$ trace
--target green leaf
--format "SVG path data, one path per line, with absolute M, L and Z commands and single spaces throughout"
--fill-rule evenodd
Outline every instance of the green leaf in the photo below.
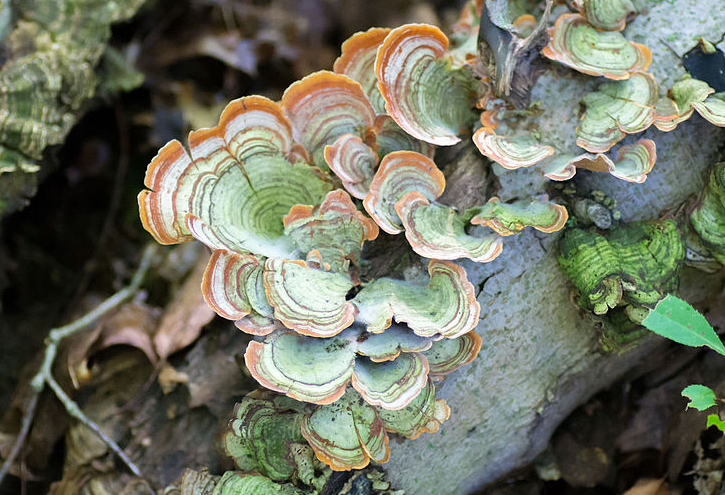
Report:
M 702 315 L 686 302 L 668 293 L 668 295 L 658 302 L 655 308 L 651 310 L 642 323 L 648 329 L 662 336 L 682 344 L 695 347 L 700 346 L 706 346 L 725 356 L 725 347 L 713 329 Z
M 707 427 L 713 426 L 713 425 L 717 427 L 720 431 L 725 432 L 725 421 L 721 420 L 718 414 L 710 414 L 707 418 Z
M 687 408 L 694 408 L 700 411 L 705 410 L 716 405 L 714 392 L 710 388 L 703 385 L 695 384 L 689 386 L 682 390 L 681 395 L 688 398 L 690 401 L 687 406 Z

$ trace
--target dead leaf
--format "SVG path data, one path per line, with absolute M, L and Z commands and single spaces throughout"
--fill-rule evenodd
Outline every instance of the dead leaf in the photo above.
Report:
M 102 350 L 115 345 L 127 345 L 141 350 L 153 366 L 158 359 L 154 350 L 151 338 L 157 326 L 158 316 L 158 310 L 142 303 L 132 302 L 122 306 L 115 312 L 106 318 L 101 319 L 97 325 L 90 330 L 73 336 L 62 346 L 66 351 L 65 359 L 67 372 L 75 388 L 79 389 L 91 379 L 91 372 L 88 367 L 88 360 L 95 354 Z
M 623 495 L 669 495 L 670 493 L 667 483 L 664 481 L 664 477 L 659 479 L 639 479 L 636 484 L 625 492 Z
M 160 325 L 153 339 L 154 346 L 159 357 L 163 360 L 175 352 L 189 345 L 199 337 L 202 327 L 211 321 L 215 314 L 205 302 L 201 294 L 200 286 L 203 273 L 208 261 L 208 256 L 205 254 L 200 256 L 194 268 L 182 286 L 173 298 L 162 318 Z

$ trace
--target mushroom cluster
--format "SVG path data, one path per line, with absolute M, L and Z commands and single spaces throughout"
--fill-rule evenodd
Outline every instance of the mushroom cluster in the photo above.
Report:
M 317 459 L 335 470 L 346 470 L 389 459 L 388 431 L 412 438 L 438 429 L 451 413 L 446 402 L 436 398 L 434 382 L 476 358 L 482 343 L 475 330 L 481 310 L 465 270 L 451 260 L 465 258 L 484 263 L 500 255 L 502 238 L 530 226 L 546 233 L 561 229 L 568 218 L 566 209 L 542 196 L 505 204 L 493 196 L 488 203 L 462 211 L 438 201 L 445 189 L 446 179 L 433 160 L 436 146 L 454 144 L 471 131 L 477 116 L 477 105 L 488 98 L 490 86 L 472 70 L 471 40 L 476 38 L 481 2 L 471 2 L 458 26 L 455 47 L 434 25 L 410 24 L 392 30 L 375 28 L 354 35 L 344 43 L 333 72 L 320 70 L 289 86 L 278 103 L 258 95 L 235 99 L 224 110 L 216 127 L 190 132 L 187 151 L 178 140 L 166 144 L 149 164 L 139 205 L 143 226 L 163 245 L 197 239 L 213 251 L 202 280 L 202 295 L 214 311 L 254 337 L 244 356 L 249 373 L 266 389 L 288 396 L 248 395 L 238 407 L 225 437 L 226 447 L 241 469 L 252 469 L 276 480 L 288 479 L 294 474 L 305 483 L 314 485 L 309 451 L 299 445 L 309 444 Z M 381 230 L 392 235 L 404 233 L 413 252 L 429 259 L 426 281 L 366 276 L 362 245 L 376 241 Z M 284 427 L 275 426 L 280 416 L 289 418 Z

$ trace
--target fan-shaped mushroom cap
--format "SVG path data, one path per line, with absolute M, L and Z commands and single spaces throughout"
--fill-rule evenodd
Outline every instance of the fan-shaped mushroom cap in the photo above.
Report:
M 392 30 L 379 48 L 375 65 L 375 70 L 387 112 L 405 131 L 417 138 L 435 145 L 451 145 L 460 141 L 458 135 L 472 124 L 476 117 L 472 109 L 478 99 L 477 94 L 481 88 L 470 72 L 462 69 L 454 69 L 444 57 L 448 44 L 448 38 L 436 27 L 423 24 L 407 24 Z
M 692 103 L 693 107 L 697 110 L 700 115 L 714 125 L 721 127 L 725 127 L 725 92 L 722 92 L 711 95 L 703 101 Z
M 375 362 L 362 357 L 357 359 L 352 375 L 352 386 L 357 390 L 367 403 L 391 410 L 401 409 L 410 403 L 421 391 L 428 381 L 428 363 L 426 357 L 419 353 L 402 353 L 393 361 Z
M 574 161 L 577 157 L 576 155 L 565 153 L 556 153 L 545 159 L 539 164 L 545 177 L 555 181 L 564 181 L 573 178 L 576 174 L 576 166 L 574 165 Z
M 356 342 L 357 353 L 367 357 L 374 362 L 381 362 L 394 360 L 399 356 L 401 352 L 421 352 L 429 349 L 434 341 L 430 338 L 422 337 L 417 335 L 407 328 L 401 325 L 393 324 L 382 333 L 372 334 L 368 333 L 360 335 Z
M 706 247 L 721 264 L 725 265 L 725 161 L 714 166 L 710 173 L 708 182 L 701 196 L 690 217 L 691 225 Z
M 429 364 L 429 376 L 433 379 L 439 379 L 465 365 L 471 362 L 478 354 L 482 345 L 481 337 L 473 330 L 455 339 L 441 339 L 433 343 L 430 349 L 424 352 Z
M 636 13 L 637 11 L 631 0 L 575 0 L 573 3 L 590 25 L 597 29 L 607 31 L 620 31 L 624 29 L 628 16 Z
M 641 72 L 633 74 L 627 81 L 608 82 L 601 85 L 596 92 L 588 93 L 583 100 L 587 108 L 580 124 L 576 130 L 578 145 L 593 153 L 604 153 L 627 134 L 638 133 L 649 127 L 654 121 L 656 113 L 654 108 L 658 99 L 658 90 L 656 82 L 651 74 Z
M 245 362 L 252 376 L 264 387 L 287 395 L 297 400 L 319 404 L 328 404 L 337 400 L 344 394 L 345 388 L 351 376 L 355 363 L 355 351 L 350 348 L 346 335 L 333 337 L 329 339 L 310 338 L 299 335 L 294 332 L 289 331 L 270 334 L 264 342 L 250 342 L 245 353 Z
M 288 87 L 282 96 L 282 108 L 292 124 L 294 139 L 305 147 L 312 157 L 313 163 L 319 165 L 324 163 L 323 155 L 325 146 L 332 145 L 341 135 L 351 133 L 366 138 L 374 124 L 375 112 L 359 83 L 346 76 L 327 71 L 320 71 L 309 75 Z
M 287 327 L 301 334 L 317 337 L 329 337 L 338 333 L 352 324 L 355 310 L 352 304 L 346 300 L 346 294 L 354 286 L 349 276 L 342 273 L 324 271 L 309 267 L 304 261 L 294 260 L 266 259 L 263 278 L 268 301 L 274 309 L 274 317 L 280 321 Z
M 302 205 L 295 205 L 284 219 L 285 234 L 293 239 L 302 252 L 309 253 L 316 250 L 321 262 L 330 266 L 333 271 L 344 271 L 350 261 L 358 262 L 364 240 L 374 240 L 380 232 L 375 222 L 357 210 L 350 197 L 345 191 L 338 189 L 327 194 L 322 204 L 314 208 Z
M 391 30 L 387 28 L 371 28 L 366 31 L 355 33 L 342 44 L 342 52 L 333 65 L 333 72 L 343 74 L 360 83 L 363 90 L 377 114 L 385 114 L 385 103 L 378 88 L 374 67 L 378 48 Z
M 449 338 L 455 338 L 473 329 L 479 321 L 480 306 L 476 300 L 473 285 L 467 280 L 465 270 L 450 261 L 430 260 L 429 267 L 430 280 L 427 286 L 414 285 L 408 282 L 386 278 L 380 278 L 370 283 L 361 290 L 352 301 L 358 310 L 356 320 L 367 325 L 367 330 L 371 332 L 380 332 L 390 326 L 393 317 L 399 322 L 404 322 L 418 335 L 428 337 L 439 335 Z
M 318 408 L 311 414 L 305 416 L 302 426 L 302 434 L 314 450 L 318 459 L 328 465 L 335 471 L 340 471 L 363 468 L 368 465 L 371 459 L 377 462 L 386 462 L 390 454 L 385 426 L 373 407 L 364 402 L 354 391 L 349 391 L 338 402 Z
M 291 126 L 275 103 L 263 97 L 251 96 L 232 101 L 224 110 L 216 127 L 193 132 L 188 136 L 192 160 L 176 140 L 167 144 L 148 166 L 145 183 L 152 191 L 142 191 L 138 197 L 143 225 L 162 243 L 172 243 L 190 239 L 196 231 L 201 240 L 215 249 L 225 249 L 241 253 L 250 251 L 263 255 L 288 256 L 294 249 L 289 240 L 283 237 L 282 217 L 293 204 L 317 204 L 332 187 L 322 178 L 317 170 L 301 162 L 291 164 L 286 158 L 292 147 Z
M 398 433 L 412 439 L 416 439 L 423 432 L 433 433 L 437 432 L 441 424 L 450 417 L 450 409 L 443 399 L 435 399 L 435 388 L 429 380 L 427 385 L 417 397 L 407 407 L 397 410 L 391 410 L 377 409 L 378 415 L 383 422 L 387 431 Z
M 496 231 L 499 235 L 506 236 L 518 233 L 526 227 L 529 226 L 543 232 L 550 233 L 560 230 L 566 223 L 568 216 L 566 208 L 549 201 L 547 197 L 532 197 L 510 203 L 504 203 L 497 197 L 492 197 L 476 216 L 472 218 L 471 223 L 479 225 L 485 225 Z
M 276 395 L 268 391 L 256 390 L 246 395 L 241 402 L 235 405 L 233 415 L 222 437 L 222 441 L 226 452 L 233 460 L 238 469 L 260 473 L 275 481 L 287 481 L 295 476 L 298 466 L 293 462 L 295 451 L 293 444 L 304 444 L 305 440 L 301 433 L 302 416 L 300 404 L 286 397 Z M 311 448 L 308 453 L 312 455 Z
M 454 208 L 435 203 L 431 204 L 425 197 L 416 191 L 411 191 L 403 196 L 396 204 L 395 209 L 405 229 L 405 235 L 412 249 L 418 254 L 424 257 L 445 260 L 467 258 L 477 262 L 489 262 L 496 258 L 502 251 L 501 238 L 496 235 L 490 235 L 483 237 L 477 237 L 466 234 L 465 229 L 466 221 L 460 217 Z
M 617 157 L 615 162 L 602 153 L 595 156 L 584 154 L 572 161 L 577 168 L 582 168 L 598 172 L 608 172 L 615 177 L 630 182 L 641 183 L 645 181 L 648 174 L 652 169 L 656 161 L 656 146 L 653 140 L 642 139 L 631 145 L 621 146 L 617 151 Z
M 559 62 L 583 73 L 595 76 L 603 76 L 610 79 L 621 80 L 628 79 L 633 73 L 646 70 L 651 62 L 652 58 L 651 52 L 646 46 L 636 43 L 627 41 L 621 33 L 612 31 L 602 32 L 589 25 L 584 17 L 579 14 L 562 14 L 557 20 L 554 27 L 548 31 L 551 38 L 549 44 L 542 49 L 542 54 L 548 58 Z
M 189 199 L 200 177 L 212 171 L 228 158 L 239 161 L 261 154 L 272 156 L 283 156 L 288 153 L 292 144 L 291 126 L 278 106 L 272 101 L 260 96 L 252 96 L 232 101 L 224 110 L 217 127 L 200 131 L 201 135 L 216 139 L 228 145 L 227 156 L 219 156 L 216 161 L 204 160 L 200 163 L 194 163 L 178 141 L 172 140 L 160 150 L 148 166 L 144 183 L 149 189 L 138 194 L 141 217 L 144 226 L 161 244 L 172 244 L 192 239 L 185 225 L 186 214 L 190 212 Z M 197 139 L 198 133 L 191 143 L 194 162 L 214 153 L 214 145 L 204 147 L 209 141 Z
M 660 130 L 667 132 L 671 131 L 680 123 L 690 118 L 695 110 L 695 104 L 699 104 L 707 99 L 714 91 L 706 82 L 688 77 L 675 83 L 669 92 L 672 98 L 667 97 L 663 97 L 658 100 L 655 108 L 657 113 L 654 124 Z
M 261 278 L 263 264 L 253 254 L 241 255 L 223 250 L 213 252 L 203 276 L 201 287 L 203 296 L 208 305 L 218 314 L 225 318 L 237 321 L 256 311 L 252 305 L 251 300 L 254 300 L 257 308 L 263 303 L 258 300 L 258 284 Z M 265 335 L 273 330 L 273 326 L 260 329 L 265 333 L 250 332 L 257 335 Z M 263 304 L 267 304 L 265 297 Z
M 332 403 L 339 398 L 348 382 L 352 379 L 353 385 L 367 402 L 388 409 L 397 409 L 403 407 L 416 397 L 424 385 L 428 375 L 427 359 L 419 352 L 430 348 L 433 339 L 417 336 L 412 332 L 397 325 L 389 329 L 391 333 L 369 334 L 358 325 L 328 339 L 301 336 L 289 331 L 277 332 L 269 336 L 262 342 L 253 342 L 249 344 L 245 359 L 251 375 L 267 388 L 286 394 L 295 399 L 318 404 Z M 328 361 L 335 362 L 334 366 L 327 367 Z
M 355 198 L 362 199 L 367 195 L 370 184 L 378 164 L 378 155 L 358 136 L 354 134 L 343 134 L 331 145 L 325 147 L 324 156 L 328 167 L 340 178 L 345 189 Z
M 474 143 L 482 154 L 507 169 L 515 169 L 523 167 L 528 167 L 535 164 L 554 153 L 554 149 L 550 146 L 539 143 L 531 134 L 512 136 L 497 135 L 487 127 L 477 130 L 473 137 Z
M 395 210 L 395 205 L 406 192 L 417 191 L 430 200 L 434 200 L 442 194 L 445 188 L 445 179 L 442 173 L 431 159 L 419 153 L 408 151 L 400 151 L 388 154 L 383 158 L 370 186 L 370 190 L 363 203 L 367 212 L 384 231 L 394 235 L 403 231 L 403 227 Z

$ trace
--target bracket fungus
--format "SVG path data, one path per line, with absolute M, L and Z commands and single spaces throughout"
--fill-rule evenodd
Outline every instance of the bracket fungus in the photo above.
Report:
M 561 238 L 559 261 L 561 268 L 581 293 L 580 304 L 586 308 L 592 308 L 595 314 L 601 315 L 622 304 L 653 306 L 665 293 L 676 289 L 679 282 L 679 272 L 685 256 L 685 245 L 683 236 L 672 219 L 648 222 L 634 222 L 613 228 L 606 236 L 593 229 L 569 229 Z
M 476 300 L 474 287 L 467 279 L 465 269 L 449 261 L 431 260 L 428 267 L 430 278 L 428 285 L 419 285 L 404 281 L 387 278 L 377 279 L 365 286 L 352 301 L 357 310 L 356 321 L 367 325 L 367 331 L 375 333 L 381 332 L 390 326 L 393 318 L 398 322 L 404 322 L 418 335 L 428 337 L 442 336 L 449 338 L 456 338 L 472 330 L 478 322 L 481 307 Z
M 282 106 L 292 125 L 294 140 L 302 145 L 311 156 L 314 164 L 319 166 L 324 163 L 323 155 L 325 146 L 333 144 L 341 135 L 351 133 L 357 135 L 365 140 L 373 127 L 376 114 L 360 84 L 347 76 L 327 71 L 318 71 L 294 83 L 286 89 L 282 97 Z
M 502 251 L 501 238 L 494 234 L 478 237 L 467 234 L 465 229 L 469 216 L 458 214 L 454 208 L 430 202 L 421 194 L 416 191 L 412 191 L 405 194 L 395 205 L 395 209 L 404 227 L 407 240 L 413 250 L 419 255 L 430 258 L 444 260 L 467 258 L 477 262 L 489 262 L 496 258 Z
M 484 92 L 482 83 L 476 80 L 468 67 L 454 68 L 446 54 L 448 39 L 438 27 L 422 24 L 407 24 L 392 30 L 379 47 L 375 64 L 375 70 L 387 112 L 406 132 L 419 139 L 435 145 L 444 146 L 452 145 L 460 141 L 459 135 L 474 123 L 476 117 L 473 108 Z
M 283 393 L 295 399 L 316 404 L 327 404 L 337 401 L 345 392 L 349 382 L 369 404 L 389 409 L 400 409 L 412 401 L 421 391 L 428 376 L 428 362 L 423 352 L 429 349 L 433 343 L 432 339 L 419 336 L 397 324 L 384 333 L 369 334 L 357 324 L 329 340 L 302 336 L 290 331 L 273 333 L 262 342 L 250 342 L 245 355 L 247 366 L 253 376 L 268 389 Z
M 355 33 L 342 44 L 340 57 L 335 60 L 333 67 L 334 72 L 345 75 L 360 83 L 363 90 L 377 114 L 385 114 L 385 103 L 379 90 L 374 68 L 378 48 L 391 30 L 387 28 L 371 28 L 366 31 Z
M 540 197 L 532 197 L 511 203 L 504 203 L 497 197 L 491 198 L 484 206 L 477 208 L 478 212 L 470 221 L 475 225 L 485 225 L 491 228 L 500 236 L 506 236 L 518 233 L 528 226 L 545 233 L 555 232 L 562 229 L 568 220 L 568 213 L 565 207 L 552 202 L 545 196 Z
M 702 117 L 714 125 L 721 127 L 725 127 L 725 92 L 711 94 L 703 101 L 693 103 L 693 106 Z
M 589 25 L 601 31 L 619 31 L 623 30 L 629 17 L 637 13 L 637 10 L 631 0 L 574 0 L 572 3 L 586 19 Z
M 434 200 L 442 194 L 445 188 L 445 178 L 432 160 L 422 154 L 410 151 L 400 151 L 388 154 L 383 159 L 370 185 L 370 189 L 364 200 L 363 204 L 367 212 L 375 221 L 381 229 L 390 234 L 397 234 L 403 232 L 403 226 L 395 210 L 396 203 L 408 192 L 417 191 L 429 200 Z
M 263 274 L 264 285 L 268 300 L 274 309 L 274 317 L 287 327 L 301 334 L 319 337 L 329 337 L 335 335 L 352 324 L 355 310 L 351 302 L 346 300 L 347 292 L 354 286 L 349 274 L 319 270 L 300 260 L 287 260 L 268 258 L 266 262 Z
M 625 80 L 635 73 L 646 70 L 650 65 L 652 58 L 651 52 L 646 46 L 626 40 L 621 33 L 614 31 L 599 31 L 590 25 L 585 17 L 579 14 L 562 14 L 556 21 L 555 26 L 549 30 L 551 41 L 541 52 L 544 56 L 585 74 L 619 80 Z
M 290 163 L 286 157 L 292 147 L 291 126 L 275 103 L 263 97 L 253 96 L 235 100 L 226 107 L 216 127 L 192 132 L 189 137 L 191 158 L 176 139 L 163 147 L 148 166 L 145 183 L 149 189 L 141 192 L 138 199 L 143 225 L 160 243 L 171 244 L 189 240 L 195 237 L 214 249 L 225 249 L 241 253 L 250 252 L 267 256 L 288 256 L 296 250 L 283 233 L 282 217 L 294 204 L 318 204 L 332 186 L 315 168 L 301 162 Z
M 690 224 L 702 241 L 709 252 L 720 264 L 725 265 L 725 162 L 716 165 L 710 173 L 708 182 L 690 216 Z
M 320 205 L 313 207 L 305 205 L 295 205 L 284 218 L 285 234 L 292 238 L 298 248 L 305 253 L 316 251 L 323 263 L 334 271 L 346 271 L 350 261 L 358 263 L 363 243 L 377 238 L 379 230 L 375 222 L 358 211 L 347 193 L 339 189 L 328 193 Z
M 267 391 L 255 390 L 246 395 L 243 401 L 235 406 L 232 418 L 222 436 L 222 441 L 225 451 L 234 461 L 237 468 L 249 472 L 256 472 L 278 482 L 298 479 L 308 485 L 322 488 L 321 483 L 325 479 L 315 477 L 316 462 L 313 451 L 307 444 L 301 432 L 303 406 L 296 401 Z
M 654 123 L 656 114 L 655 108 L 658 98 L 658 87 L 651 73 L 637 72 L 625 81 L 615 81 L 604 83 L 594 92 L 587 94 L 583 100 L 586 110 L 579 125 L 576 129 L 577 139 L 576 144 L 593 153 L 602 153 L 607 151 L 627 134 L 632 134 L 642 132 Z
M 498 135 L 487 127 L 483 127 L 474 133 L 473 140 L 476 146 L 482 154 L 507 169 L 511 170 L 523 167 L 530 167 L 556 152 L 553 147 L 539 143 L 530 133 L 513 136 Z

